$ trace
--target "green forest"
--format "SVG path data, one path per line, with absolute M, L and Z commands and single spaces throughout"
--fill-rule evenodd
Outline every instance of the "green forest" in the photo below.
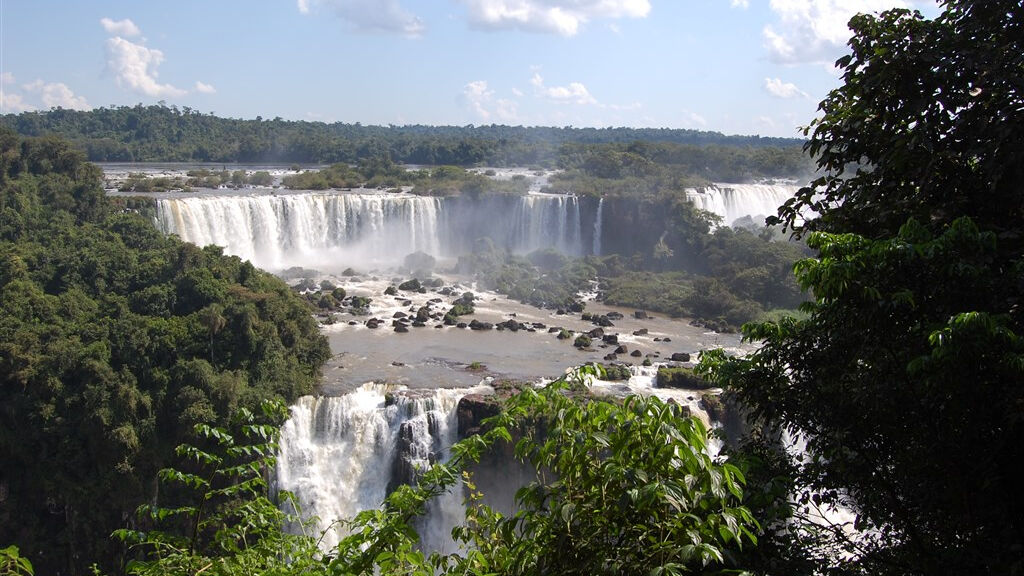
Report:
M 26 136 L 59 135 L 84 151 L 91 162 L 166 162 L 355 164 L 361 160 L 385 158 L 398 163 L 421 165 L 487 166 L 534 166 L 555 167 L 560 157 L 595 144 L 629 144 L 635 142 L 670 145 L 695 159 L 720 153 L 726 156 L 750 156 L 755 164 L 764 156 L 784 156 L 787 162 L 804 166 L 800 140 L 754 136 L 728 136 L 715 132 L 692 130 L 664 129 L 485 126 L 367 126 L 352 124 L 256 119 L 226 119 L 185 107 L 142 104 L 81 111 L 62 109 L 1 116 L 0 123 Z M 743 174 L 736 172 L 728 181 L 740 181 Z M 733 159 L 726 162 L 736 168 L 737 164 Z
M 795 315 L 743 325 L 743 335 L 761 347 L 742 358 L 714 350 L 703 353 L 695 372 L 743 408 L 749 432 L 717 458 L 708 457 L 709 430 L 678 405 L 640 396 L 612 403 L 588 396 L 585 381 L 603 368 L 584 366 L 546 387 L 513 393 L 478 435 L 468 436 L 410 486 L 399 486 L 381 505 L 349 521 L 350 536 L 328 552 L 317 549 L 317 534 L 295 529 L 294 499 L 267 483 L 285 403 L 313 388 L 329 351 L 306 305 L 280 281 L 214 248 L 199 249 L 162 236 L 130 206 L 104 198 L 98 168 L 85 162 L 87 113 L 60 111 L 78 122 L 72 143 L 17 126 L 20 117 L 46 123 L 47 113 L 4 118 L 23 134 L 0 131 L 0 316 L 3 405 L 0 444 L 0 574 L 518 574 L 1011 575 L 1024 573 L 1024 506 L 1017 469 L 1024 456 L 1024 135 L 1024 9 L 1018 1 L 945 0 L 934 20 L 904 8 L 852 18 L 850 53 L 837 62 L 843 76 L 807 129 L 805 151 L 817 166 L 816 178 L 768 221 L 805 242 L 811 253 L 794 265 L 795 283 L 811 297 Z M 612 188 L 642 170 L 672 179 L 671 169 L 646 167 L 632 133 L 622 141 L 566 144 L 599 153 L 567 170 L 561 184 Z M 469 469 L 494 449 L 537 467 L 545 478 L 518 491 L 519 512 L 506 516 L 484 505 Z M 462 554 L 423 553 L 414 526 L 430 499 L 462 481 L 468 492 L 465 522 L 453 535 L 467 547 Z M 730 231 L 713 234 L 705 264 L 742 277 L 743 262 L 713 253 L 749 233 Z M 639 255 L 630 290 L 659 285 L 654 252 Z M 849 524 L 834 523 L 815 513 L 836 505 L 849 513 Z M 116 150 L 136 145 L 116 134 L 97 132 Z M 202 115 L 157 107 L 139 110 L 173 117 Z M 666 236 L 661 263 L 681 258 Z M 530 264 L 555 268 L 559 259 L 538 254 Z M 784 447 L 787 439 L 806 446 L 798 454 Z M 706 284 L 699 294 L 718 295 L 721 288 Z M 112 116 L 133 108 L 94 111 Z
M 161 235 L 149 221 L 105 198 L 99 169 L 63 140 L 23 138 L 5 129 L 0 134 L 0 353 L 3 402 L 0 408 L 0 483 L 4 497 L 0 503 L 0 541 L 17 543 L 43 573 L 78 573 L 94 561 L 106 566 L 117 553 L 109 534 L 134 516 L 136 506 L 157 496 L 156 472 L 173 462 L 175 446 L 194 437 L 195 424 L 224 425 L 242 407 L 257 412 L 266 398 L 287 403 L 313 390 L 329 350 L 307 307 L 282 281 L 212 247 L 201 249 Z

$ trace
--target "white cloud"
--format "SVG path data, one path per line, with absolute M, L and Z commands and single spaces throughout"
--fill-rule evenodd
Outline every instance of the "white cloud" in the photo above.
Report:
M 551 87 L 545 86 L 543 78 L 539 73 L 535 73 L 530 82 L 535 88 L 536 93 L 541 96 L 562 103 L 571 103 L 583 105 L 593 104 L 597 104 L 597 100 L 591 95 L 583 83 L 576 82 L 572 82 L 565 86 L 555 86 Z
M 209 94 L 216 93 L 215 87 L 209 84 L 204 83 L 200 81 L 196 81 L 194 88 L 195 91 L 200 93 Z
M 0 114 L 13 113 L 18 113 L 35 110 L 37 108 L 24 101 L 22 95 L 15 93 L 8 93 L 0 89 Z
M 152 97 L 179 97 L 185 95 L 186 91 L 169 84 L 160 84 L 157 80 L 157 69 L 164 59 L 163 53 L 159 50 L 133 43 L 121 37 L 107 39 L 106 47 L 107 57 L 107 67 L 114 75 L 118 86 Z
M 45 83 L 40 79 L 28 84 L 24 85 L 23 88 L 30 93 L 39 94 L 42 102 L 45 108 L 52 108 L 59 107 L 68 109 L 83 110 L 92 109 L 84 97 L 76 96 L 68 86 L 62 83 Z
M 11 84 L 15 83 L 15 78 L 12 73 L 8 72 L 3 72 L 0 76 L 0 83 L 5 84 Z
M 512 92 L 516 97 L 520 97 L 525 96 L 523 92 L 517 88 L 512 88 Z
M 486 105 L 493 96 L 494 92 L 489 89 L 486 81 L 481 80 L 471 82 L 465 85 L 463 89 L 462 95 L 472 112 L 484 120 L 490 119 L 491 114 Z
M 684 110 L 683 113 L 683 120 L 684 126 L 692 128 L 695 127 L 702 128 L 706 127 L 708 123 L 705 117 L 695 112 Z
M 771 0 L 770 5 L 779 22 L 764 27 L 763 34 L 766 48 L 772 61 L 787 64 L 814 63 L 832 63 L 841 53 L 851 34 L 847 24 L 850 18 L 858 13 L 873 13 L 896 7 L 906 7 L 908 3 L 898 0 Z
M 108 34 L 124 37 L 131 37 L 140 35 L 141 31 L 130 19 L 126 19 L 117 21 L 105 17 L 100 20 L 101 25 Z
M 801 97 L 804 98 L 809 98 L 809 94 L 799 89 L 794 83 L 785 83 L 779 78 L 769 78 L 765 77 L 763 86 L 766 91 L 773 96 L 784 99 L 789 99 Z
M 397 0 L 296 0 L 299 13 L 308 14 L 316 7 L 323 6 L 329 9 L 355 29 L 374 32 L 396 33 L 412 37 L 420 36 L 424 30 L 424 25 L 420 18 L 404 9 Z
M 555 33 L 564 36 L 572 36 L 578 33 L 581 26 L 592 20 L 601 19 L 644 18 L 649 14 L 651 7 L 649 0 L 460 0 L 468 9 L 470 22 L 476 26 L 498 29 L 517 29 L 534 32 Z
M 731 6 L 741 8 L 746 10 L 749 6 L 749 0 L 731 0 Z
M 518 106 L 516 102 L 506 99 L 494 99 L 495 94 L 486 81 L 478 80 L 465 85 L 462 92 L 462 97 L 470 110 L 483 121 L 493 121 L 510 122 L 518 119 Z

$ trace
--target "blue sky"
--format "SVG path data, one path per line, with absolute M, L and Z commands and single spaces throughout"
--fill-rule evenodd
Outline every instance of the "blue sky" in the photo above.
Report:
M 873 12 L 895 6 L 914 7 L 931 16 L 938 12 L 932 0 L 235 0 L 113 1 L 0 0 L 0 109 L 5 113 L 61 107 L 81 109 L 162 102 L 227 117 L 358 122 L 365 124 L 481 124 L 663 127 L 714 130 L 726 133 L 793 136 L 814 117 L 818 101 L 840 81 L 831 63 L 844 52 L 847 19 L 857 11 Z

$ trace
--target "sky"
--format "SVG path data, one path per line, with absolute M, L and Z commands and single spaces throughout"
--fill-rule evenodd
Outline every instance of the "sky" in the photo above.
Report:
M 688 128 L 734 134 L 797 137 L 816 115 L 817 103 L 841 81 L 832 62 L 845 53 L 850 15 L 908 6 L 933 17 L 939 11 L 933 0 L 47 0 L 0 0 L 0 114 L 65 107 L 74 109 L 158 103 L 234 118 L 266 118 L 371 124 L 490 125 Z

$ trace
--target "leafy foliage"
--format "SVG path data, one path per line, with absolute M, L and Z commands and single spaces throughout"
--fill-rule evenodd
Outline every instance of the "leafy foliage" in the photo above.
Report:
M 289 515 L 280 512 L 267 501 L 261 470 L 272 462 L 274 428 L 254 425 L 250 415 L 237 422 L 239 432 L 199 425 L 198 437 L 212 441 L 208 451 L 184 444 L 177 452 L 199 465 L 194 472 L 162 471 L 162 478 L 188 486 L 194 503 L 173 508 L 144 506 L 142 510 L 161 521 L 184 519 L 175 532 L 118 532 L 119 537 L 138 542 L 148 556 L 129 565 L 129 573 L 151 575 L 201 572 L 219 575 L 263 573 L 284 574 L 653 574 L 720 573 L 757 541 L 758 524 L 743 503 L 745 478 L 735 464 L 715 462 L 708 453 L 705 427 L 674 404 L 633 396 L 621 404 L 578 398 L 566 393 L 569 388 L 584 388 L 583 379 L 601 374 L 597 367 L 585 367 L 539 391 L 529 387 L 509 399 L 501 414 L 487 421 L 484 434 L 471 436 L 452 446 L 450 460 L 419 472 L 416 486 L 402 485 L 389 495 L 380 508 L 365 511 L 348 521 L 349 534 L 331 553 L 318 553 L 315 536 L 283 534 Z M 482 504 L 467 468 L 499 444 L 513 442 L 515 457 L 539 470 L 537 480 L 517 493 L 519 512 L 506 517 Z M 468 493 L 466 523 L 452 533 L 466 548 L 458 555 L 426 554 L 418 548 L 414 522 L 433 497 L 464 486 Z
M 700 421 L 689 417 L 677 406 L 653 398 L 631 397 L 621 404 L 572 397 L 564 393 L 600 369 L 585 367 L 568 378 L 559 379 L 540 391 L 528 389 L 509 399 L 502 414 L 491 420 L 485 435 L 469 437 L 451 448 L 451 460 L 424 473 L 417 488 L 404 487 L 389 496 L 382 509 L 361 513 L 352 526 L 352 535 L 340 544 L 332 568 L 342 573 L 363 574 L 378 570 L 383 574 L 654 574 L 717 573 L 730 564 L 739 550 L 756 543 L 757 523 L 742 504 L 744 475 L 733 463 L 715 463 L 708 454 L 706 431 Z M 453 532 L 467 547 L 461 555 L 424 555 L 413 547 L 416 537 L 410 526 L 411 517 L 422 513 L 427 499 L 455 486 L 462 470 L 497 442 L 510 442 L 516 436 L 515 457 L 539 470 L 537 481 L 521 489 L 516 496 L 520 511 L 506 517 L 482 504 L 469 475 L 462 475 L 471 494 L 466 524 Z
M 5 400 L 0 410 L 0 485 L 8 496 L 0 502 L 0 541 L 15 541 L 43 573 L 79 573 L 90 561 L 113 566 L 119 550 L 106 536 L 155 490 L 153 480 L 180 441 L 190 438 L 195 424 L 223 425 L 237 407 L 257 407 L 264 397 L 289 401 L 313 389 L 329 350 L 307 308 L 282 282 L 213 247 L 201 249 L 164 236 L 138 214 L 117 211 L 104 197 L 99 170 L 64 142 L 54 139 L 22 139 L 5 130 L 0 131 L 0 342 L 0 386 Z
M 797 263 L 797 278 L 816 298 L 803 307 L 808 317 L 746 327 L 745 336 L 765 344 L 748 358 L 730 359 L 719 353 L 708 355 L 703 364 L 709 378 L 734 390 L 759 423 L 779 427 L 807 443 L 802 459 L 780 458 L 794 480 L 795 509 L 841 506 L 856 519 L 844 526 L 799 517 L 781 529 L 811 561 L 787 572 L 898 574 L 1013 574 L 1022 571 L 1024 501 L 1017 487 L 1015 468 L 1024 455 L 1024 345 L 1020 307 L 1024 275 L 1023 149 L 1020 128 L 1024 113 L 1019 92 L 1024 15 L 1019 2 L 997 1 L 981 3 L 950 0 L 935 21 L 902 9 L 853 19 L 852 54 L 840 60 L 845 82 L 823 102 L 808 149 L 817 155 L 823 176 L 780 210 L 779 221 L 806 235 L 817 257 Z M 821 216 L 802 224 L 799 213 L 811 207 Z
M 160 470 L 160 478 L 181 501 L 175 506 L 145 504 L 137 510 L 142 522 L 155 527 L 148 531 L 120 529 L 113 536 L 130 545 L 137 556 L 125 568 L 128 574 L 151 576 L 200 572 L 217 575 L 302 574 L 322 568 L 321 555 L 312 536 L 288 533 L 284 527 L 301 524 L 296 515 L 285 513 L 271 498 L 266 478 L 274 466 L 277 449 L 278 427 L 287 414 L 287 408 L 279 402 L 266 402 L 263 406 L 264 417 L 271 424 L 259 424 L 252 413 L 244 408 L 235 414 L 230 429 L 197 423 L 194 437 L 210 447 L 205 450 L 193 444 L 182 444 L 175 450 L 186 471 L 170 468 Z M 294 506 L 294 499 L 286 492 L 276 496 L 282 504 Z
M 7 576 L 34 576 L 34 571 L 33 566 L 29 560 L 21 556 L 17 547 L 12 545 L 0 550 L 0 575 Z

